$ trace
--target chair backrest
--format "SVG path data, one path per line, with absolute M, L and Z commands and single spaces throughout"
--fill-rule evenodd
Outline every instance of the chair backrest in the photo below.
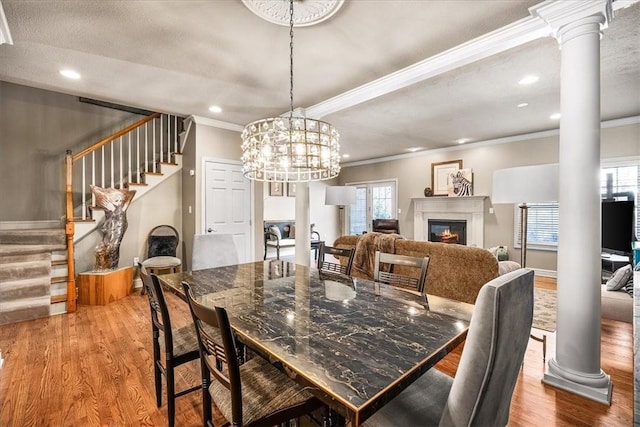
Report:
M 191 270 L 193 271 L 230 265 L 237 264 L 239 261 L 237 248 L 231 234 L 207 234 L 203 235 L 194 235 L 191 263 Z
M 234 425 L 242 425 L 242 391 L 237 349 L 227 313 L 224 308 L 217 307 L 213 310 L 196 302 L 194 298 L 188 283 L 182 282 L 183 287 L 191 312 L 196 330 L 202 362 L 212 376 L 231 392 L 232 421 Z M 219 369 L 221 363 L 226 365 L 226 370 Z
M 149 275 L 142 264 L 138 262 L 139 273 L 146 291 L 150 307 L 152 326 L 154 330 L 158 330 L 163 332 L 166 344 L 168 349 L 173 349 L 173 340 L 171 322 L 164 293 L 161 285 L 156 275 L 154 274 Z
M 376 251 L 375 255 L 373 280 L 377 282 L 389 284 L 393 286 L 417 292 L 421 294 L 425 294 L 425 283 L 429 261 L 429 257 L 425 257 L 421 258 L 387 253 Z M 396 266 L 401 267 L 405 270 L 408 268 L 416 269 L 419 274 L 410 276 L 397 273 L 393 270 Z M 382 264 L 387 264 L 387 268 Z
M 355 251 L 355 248 L 340 248 L 328 246 L 321 242 L 319 249 L 317 263 L 317 267 L 320 271 L 350 275 L 353 263 Z M 346 263 L 338 262 L 338 263 L 325 260 L 325 255 L 331 255 L 334 257 L 339 257 L 346 258 Z
M 169 225 L 160 225 L 153 228 L 149 233 L 147 237 L 147 258 L 159 256 L 169 256 L 176 257 L 176 253 L 179 242 L 179 233 L 175 228 Z
M 526 349 L 532 325 L 533 311 L 533 294 L 534 272 L 528 269 L 519 269 L 490 281 L 481 288 L 475 306 L 464 348 L 458 368 L 441 420 L 439 425 L 486 425 L 505 426 L 508 421 L 511 399 Z
M 399 234 L 399 223 L 397 219 L 374 219 L 372 226 L 372 231 L 377 232 L 389 234 L 394 233 Z

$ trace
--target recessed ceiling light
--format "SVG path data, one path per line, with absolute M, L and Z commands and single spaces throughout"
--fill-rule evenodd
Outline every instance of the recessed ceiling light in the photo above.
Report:
M 468 138 L 460 138 L 454 141 L 458 143 L 459 144 L 463 144 L 470 141 Z
M 555 113 L 549 116 L 551 117 L 548 117 L 552 120 L 559 120 L 561 118 L 561 114 L 559 113 Z
M 418 151 L 422 148 L 420 147 L 411 147 L 407 149 L 407 151 L 414 152 Z
M 73 70 L 67 69 L 64 69 L 59 71 L 59 73 L 63 76 L 70 79 L 76 80 L 81 78 L 81 75 L 77 72 Z
M 342 154 L 342 157 L 345 158 L 349 158 L 350 156 L 350 154 Z
M 534 75 L 527 75 L 522 78 L 521 79 L 518 83 L 522 85 L 529 85 L 534 83 L 538 81 L 539 79 L 539 77 Z
M 222 112 L 222 108 L 218 106 L 214 105 L 213 105 L 209 107 L 209 111 L 213 113 L 220 113 Z
M 525 102 L 517 104 L 518 109 L 519 108 L 522 108 L 528 106 L 529 104 Z

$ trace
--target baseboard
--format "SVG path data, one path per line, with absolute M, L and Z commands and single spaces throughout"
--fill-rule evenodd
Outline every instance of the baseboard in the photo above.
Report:
M 541 269 L 534 268 L 535 275 L 538 276 L 544 277 L 557 278 L 557 271 L 553 270 L 549 270 Z

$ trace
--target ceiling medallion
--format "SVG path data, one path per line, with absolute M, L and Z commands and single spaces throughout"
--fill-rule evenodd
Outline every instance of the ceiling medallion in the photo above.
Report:
M 309 26 L 319 23 L 331 17 L 342 7 L 344 0 L 296 0 L 295 4 L 293 20 L 296 27 Z M 259 17 L 269 22 L 284 26 L 289 26 L 289 4 L 288 0 L 242 0 L 246 7 Z

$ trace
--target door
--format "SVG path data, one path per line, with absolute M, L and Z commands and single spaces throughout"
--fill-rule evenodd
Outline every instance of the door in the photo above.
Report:
M 252 231 L 251 222 L 251 198 L 250 181 L 243 176 L 241 164 L 232 162 L 216 161 L 205 161 L 205 201 L 204 228 L 203 233 L 221 233 L 232 234 L 238 251 L 239 263 L 249 262 L 253 260 L 251 242 Z
M 365 231 L 371 231 L 371 228 L 373 219 L 387 219 L 396 218 L 397 207 L 396 186 L 396 181 L 380 181 L 376 182 L 353 184 L 356 188 L 356 203 L 350 206 L 348 213 L 349 234 L 361 234 Z

